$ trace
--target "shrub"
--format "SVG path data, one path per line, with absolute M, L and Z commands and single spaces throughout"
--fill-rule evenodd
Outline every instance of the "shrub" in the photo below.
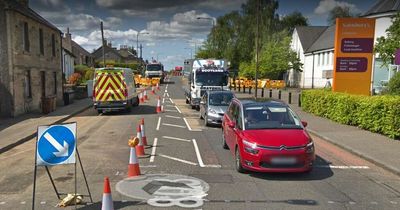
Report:
M 303 110 L 314 114 L 318 116 L 324 117 L 343 124 L 353 125 L 374 132 L 383 134 L 388 136 L 391 138 L 400 138 L 400 96 L 387 95 L 381 96 L 370 96 L 349 95 L 351 94 L 333 92 L 326 90 L 306 90 L 302 92 L 301 102 Z
M 400 73 L 396 73 L 389 81 L 388 86 L 387 84 L 389 94 L 398 95 L 400 95 Z

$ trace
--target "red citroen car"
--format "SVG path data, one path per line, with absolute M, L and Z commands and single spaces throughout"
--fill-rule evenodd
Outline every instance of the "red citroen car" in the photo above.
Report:
M 279 101 L 266 99 L 256 100 L 245 100 L 233 99 L 228 108 L 224 116 L 222 126 L 222 144 L 225 149 L 229 148 L 235 159 L 237 172 L 243 172 L 247 170 L 262 172 L 310 172 L 315 159 L 314 144 L 305 127 L 307 123 L 301 121 L 297 115 L 285 104 Z

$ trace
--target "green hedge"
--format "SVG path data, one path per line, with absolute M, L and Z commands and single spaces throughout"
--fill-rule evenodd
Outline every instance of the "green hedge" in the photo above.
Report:
M 333 92 L 329 90 L 306 90 L 302 92 L 301 101 L 303 110 L 314 114 L 318 116 L 324 117 L 340 123 L 356 126 L 374 132 L 383 134 L 396 139 L 400 138 L 400 96 L 392 96 L 388 95 L 382 96 L 374 96 L 370 97 L 366 96 L 350 95 L 351 94 Z

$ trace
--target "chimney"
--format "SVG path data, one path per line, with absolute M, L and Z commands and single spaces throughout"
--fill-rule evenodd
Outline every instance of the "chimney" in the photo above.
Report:
M 108 42 L 107 46 L 108 44 L 108 47 L 112 48 L 112 42 L 110 42 L 112 41 Z

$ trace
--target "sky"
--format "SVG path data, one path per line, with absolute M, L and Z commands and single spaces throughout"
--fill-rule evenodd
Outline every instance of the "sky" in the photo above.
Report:
M 69 28 L 73 40 L 90 52 L 98 48 L 101 44 L 100 21 L 104 21 L 104 31 L 105 37 L 115 47 L 119 48 L 120 44 L 136 47 L 137 39 L 137 34 L 139 31 L 139 45 L 143 44 L 143 59 L 157 59 L 163 63 L 166 69 L 171 69 L 177 66 L 182 66 L 185 59 L 190 58 L 207 37 L 216 18 L 232 11 L 239 10 L 241 6 L 247 0 L 30 0 L 30 7 L 64 32 Z M 278 15 L 283 16 L 289 14 L 294 11 L 298 11 L 308 18 L 310 25 L 327 25 L 326 21 L 330 10 L 336 6 L 349 6 L 352 12 L 359 14 L 368 10 L 377 0 L 279 0 Z M 198 16 L 207 19 L 197 19 Z

